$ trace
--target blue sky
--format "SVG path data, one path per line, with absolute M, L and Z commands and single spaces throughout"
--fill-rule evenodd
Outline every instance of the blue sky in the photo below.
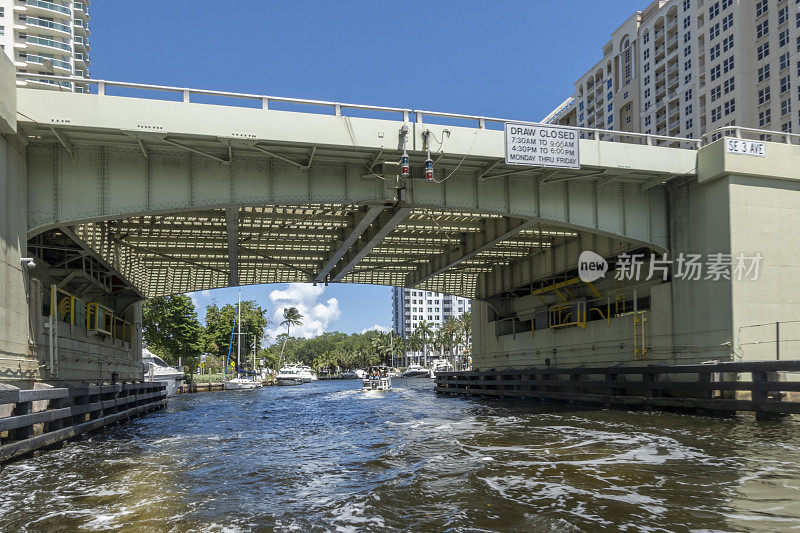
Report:
M 420 2 L 355 1 L 181 0 L 93 1 L 91 8 L 91 73 L 93 78 L 433 110 L 525 120 L 539 120 L 571 94 L 574 81 L 600 58 L 600 50 L 612 31 L 637 9 L 645 8 L 647 0 L 557 0 Z M 374 325 L 391 326 L 390 288 L 334 284 L 319 292 L 277 285 L 242 287 L 244 299 L 254 299 L 271 310 L 295 297 L 319 312 L 315 324 L 327 330 L 360 331 Z M 201 317 L 212 297 L 222 304 L 235 301 L 237 288 L 192 294 L 199 305 Z

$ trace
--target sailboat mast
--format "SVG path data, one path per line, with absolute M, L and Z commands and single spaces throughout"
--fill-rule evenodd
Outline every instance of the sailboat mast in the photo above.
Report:
M 238 294 L 237 315 L 238 330 L 237 335 L 237 378 L 240 377 L 239 373 L 239 369 L 241 364 L 240 360 L 241 342 L 241 290 Z

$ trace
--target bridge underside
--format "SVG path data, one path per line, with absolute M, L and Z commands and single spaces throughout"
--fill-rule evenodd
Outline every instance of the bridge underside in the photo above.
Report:
M 335 282 L 411 286 L 474 298 L 478 276 L 577 237 L 577 233 L 563 228 L 510 217 L 445 210 L 388 206 L 365 207 L 353 204 L 306 204 L 291 206 L 233 207 L 159 216 L 154 215 L 80 224 L 72 227 L 71 236 L 87 250 L 91 250 L 114 267 L 147 297 L 237 285 L 298 282 Z M 41 233 L 30 242 L 33 250 L 44 250 L 61 229 Z

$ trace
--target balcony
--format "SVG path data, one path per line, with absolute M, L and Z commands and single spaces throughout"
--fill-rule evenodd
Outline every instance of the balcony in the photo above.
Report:
M 70 26 L 61 23 L 38 18 L 34 17 L 26 17 L 25 24 L 29 26 L 33 26 L 50 29 L 61 32 L 67 35 L 71 35 L 71 31 Z
M 89 33 L 88 23 L 84 22 L 84 20 L 75 18 L 74 23 L 74 30 L 76 35 L 85 35 Z
M 35 48 L 33 49 L 43 48 L 48 51 L 55 49 L 64 51 L 71 52 L 72 50 L 69 44 L 51 39 L 32 35 L 26 35 L 25 41 L 29 48 Z
M 59 69 L 64 70 L 70 73 L 72 72 L 72 68 L 69 62 L 52 58 L 42 56 L 33 54 L 27 54 L 24 60 L 28 63 L 43 65 L 45 59 L 52 63 L 54 69 Z
M 57 13 L 64 15 L 71 16 L 71 10 L 67 7 L 56 3 L 43 0 L 26 0 L 25 5 L 28 9 L 29 12 L 39 12 L 44 11 L 48 14 Z

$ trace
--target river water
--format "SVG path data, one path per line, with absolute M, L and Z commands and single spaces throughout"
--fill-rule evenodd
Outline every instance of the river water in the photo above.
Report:
M 40 456 L 6 465 L 0 472 L 0 531 L 130 530 L 135 531 L 619 531 L 770 531 L 800 529 L 800 422 L 756 422 L 753 418 L 717 419 L 675 414 L 545 407 L 540 405 L 435 396 L 430 379 L 397 379 L 388 393 L 360 393 L 358 381 L 322 381 L 296 387 L 271 387 L 256 391 L 202 393 L 172 397 L 167 409 Z

